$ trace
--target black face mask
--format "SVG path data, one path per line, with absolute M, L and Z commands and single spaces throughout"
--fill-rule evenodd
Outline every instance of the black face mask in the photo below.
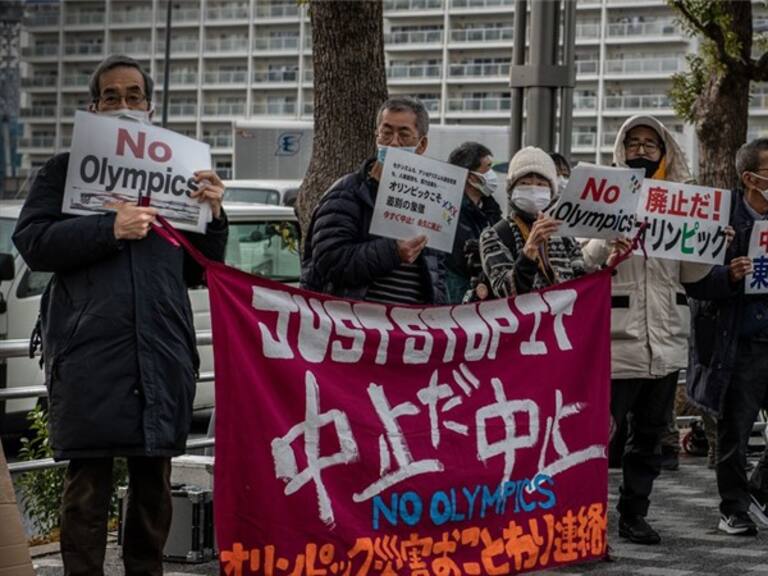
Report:
M 654 161 L 644 157 L 638 157 L 627 161 L 626 162 L 627 166 L 631 168 L 639 168 L 645 170 L 645 178 L 651 178 L 657 170 L 661 162 L 661 159 Z

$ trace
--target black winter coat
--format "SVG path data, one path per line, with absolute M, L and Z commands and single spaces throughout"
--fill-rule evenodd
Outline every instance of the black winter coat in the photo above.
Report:
M 744 205 L 743 194 L 737 191 L 732 196 L 733 207 L 730 222 L 735 231 L 735 238 L 726 251 L 725 264 L 714 266 L 708 275 L 698 282 L 684 285 L 689 296 L 693 298 L 691 309 L 692 326 L 689 349 L 689 367 L 687 373 L 687 393 L 694 404 L 716 415 L 721 415 L 725 394 L 732 378 L 738 347 L 739 335 L 746 299 L 743 280 L 736 284 L 731 283 L 728 272 L 728 265 L 733 258 L 747 255 L 754 219 Z
M 200 283 L 203 271 L 179 249 L 153 232 L 141 241 L 117 241 L 113 233 L 115 214 L 80 216 L 63 215 L 61 211 L 69 154 L 60 154 L 48 161 L 35 178 L 12 239 L 30 269 L 55 273 L 40 303 L 46 382 L 49 391 L 51 440 L 55 458 L 146 455 L 151 456 L 171 456 L 183 453 L 192 413 L 198 360 L 192 314 L 186 286 Z M 209 224 L 207 235 L 189 234 L 190 240 L 211 259 L 223 260 L 228 230 L 225 216 Z
M 369 232 L 379 182 L 367 175 L 375 159 L 370 159 L 364 163 L 358 171 L 348 174 L 332 185 L 314 211 L 305 245 L 302 267 L 302 288 L 357 300 L 364 300 L 369 287 L 375 279 L 387 275 L 401 264 L 395 240 L 374 235 Z M 427 248 L 422 251 L 417 261 L 421 267 L 428 303 L 441 304 L 445 302 L 444 279 L 444 258 L 440 252 Z

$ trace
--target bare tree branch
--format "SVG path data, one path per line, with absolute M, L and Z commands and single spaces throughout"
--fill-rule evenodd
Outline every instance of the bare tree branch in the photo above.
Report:
M 686 5 L 684 0 L 673 0 L 673 5 L 686 20 L 705 37 L 714 43 L 721 63 L 730 69 L 742 68 L 745 64 L 731 57 L 727 52 L 725 37 L 720 27 L 714 23 L 704 23 L 695 16 L 691 12 Z

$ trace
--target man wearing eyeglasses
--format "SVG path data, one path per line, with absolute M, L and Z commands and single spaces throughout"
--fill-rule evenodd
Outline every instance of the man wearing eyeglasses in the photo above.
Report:
M 426 151 L 428 140 L 429 114 L 419 99 L 408 97 L 393 97 L 383 103 L 378 113 L 376 136 L 377 156 L 364 162 L 358 170 L 341 178 L 326 193 L 313 214 L 306 241 L 302 265 L 302 286 L 308 289 L 353 299 L 392 304 L 432 304 L 445 302 L 442 256 L 436 251 L 426 247 L 427 239 L 423 234 L 407 240 L 396 240 L 373 235 L 369 231 L 385 158 L 389 148 L 398 148 L 420 155 Z
M 659 544 L 660 536 L 646 520 L 653 483 L 660 472 L 662 461 L 662 439 L 671 425 L 679 372 L 687 366 L 690 313 L 682 282 L 694 282 L 704 277 L 712 267 L 678 261 L 634 255 L 618 266 L 612 281 L 612 351 L 611 436 L 629 413 L 632 417 L 628 438 L 622 461 L 623 476 L 618 504 L 620 536 L 638 544 Z M 626 121 L 617 134 L 614 150 L 614 163 L 619 166 L 644 169 L 646 178 L 678 182 L 690 181 L 691 177 L 683 152 L 668 129 L 653 116 L 635 116 Z M 603 240 L 590 240 L 583 249 L 587 266 L 597 266 L 606 262 L 612 244 Z
M 123 559 L 126 575 L 162 574 L 162 553 L 171 523 L 170 457 L 184 453 L 191 417 L 199 362 L 187 286 L 201 284 L 202 270 L 181 251 L 152 231 L 156 209 L 122 203 L 113 205 L 114 212 L 84 216 L 64 215 L 61 210 L 68 165 L 68 152 L 52 157 L 36 175 L 12 239 L 31 270 L 55 273 L 41 300 L 41 328 L 49 404 L 50 438 L 55 460 L 68 460 L 61 510 L 61 549 L 65 575 L 103 575 L 114 457 L 126 457 L 129 471 L 128 503 L 124 521 Z M 90 81 L 91 112 L 148 123 L 152 116 L 152 80 L 132 58 L 110 55 L 95 71 Z M 209 258 L 222 261 L 227 238 L 227 218 L 221 207 L 223 185 L 213 170 L 196 172 L 199 187 L 194 197 L 211 205 L 213 216 L 205 234 L 188 234 L 189 240 Z

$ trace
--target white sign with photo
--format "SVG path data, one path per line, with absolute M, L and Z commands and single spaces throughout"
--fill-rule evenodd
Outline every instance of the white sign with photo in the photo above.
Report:
M 138 203 L 141 198 L 179 229 L 203 233 L 212 216 L 209 204 L 189 197 L 199 187 L 193 178 L 194 171 L 211 169 L 210 146 L 172 131 L 151 125 L 103 116 L 83 111 L 76 111 L 62 210 L 66 214 L 87 215 L 109 211 L 105 204 L 116 202 Z

